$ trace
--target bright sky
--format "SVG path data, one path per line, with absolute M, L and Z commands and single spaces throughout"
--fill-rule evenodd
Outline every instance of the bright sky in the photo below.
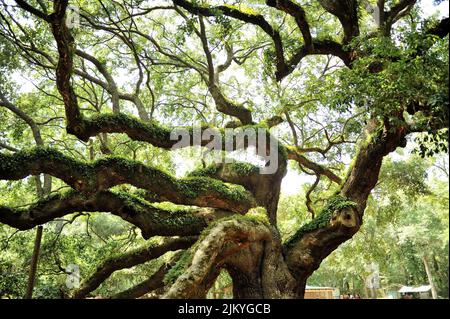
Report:
M 439 17 L 448 16 L 449 14 L 449 5 L 448 1 L 444 1 L 437 6 L 433 5 L 434 0 L 422 0 L 420 4 L 426 18 L 427 17 L 434 15 L 432 14 L 438 13 L 439 15 L 438 14 Z

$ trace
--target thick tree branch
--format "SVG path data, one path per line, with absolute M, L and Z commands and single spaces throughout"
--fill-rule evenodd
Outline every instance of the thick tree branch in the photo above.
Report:
M 242 162 L 224 163 L 213 164 L 207 167 L 191 172 L 189 176 L 207 176 L 229 183 L 241 185 L 247 189 L 253 196 L 258 206 L 264 207 L 267 211 L 270 223 L 275 225 L 277 220 L 277 206 L 280 190 L 281 181 L 286 173 L 286 168 L 287 164 L 285 160 L 280 161 L 276 172 L 272 174 L 260 174 L 260 168 L 251 164 Z
M 153 274 L 149 278 L 130 288 L 126 290 L 112 296 L 111 299 L 134 299 L 142 297 L 144 295 L 157 289 L 163 288 L 165 286 L 164 279 L 168 272 L 176 263 L 181 258 L 182 252 L 180 251 L 173 256 L 169 261 L 165 263 Z
M 358 230 L 361 225 L 366 203 L 371 191 L 376 185 L 383 158 L 398 147 L 404 147 L 406 143 L 405 137 L 407 132 L 405 127 L 394 127 L 384 126 L 373 119 L 367 126 L 365 140 L 361 143 L 359 152 L 338 194 L 329 199 L 329 203 L 314 220 L 300 228 L 285 244 L 287 263 L 292 273 L 298 278 L 302 279 L 298 288 L 301 293 L 306 283 L 306 278 L 319 267 L 321 261 L 341 244 L 352 237 Z
M 306 280 L 313 271 L 317 269 L 324 258 L 326 257 L 341 244 L 352 237 L 358 230 L 361 224 L 361 219 L 355 208 L 356 204 L 339 195 L 335 195 L 329 201 L 323 210 L 310 222 L 302 226 L 284 245 L 286 262 L 291 272 L 297 279 L 298 288 L 296 288 L 299 295 L 303 295 Z
M 50 22 L 53 35 L 56 41 L 59 55 L 58 59 L 58 63 L 56 71 L 56 82 L 58 90 L 62 97 L 65 105 L 67 128 L 67 132 L 75 135 L 82 130 L 83 117 L 79 110 L 77 98 L 74 90 L 71 84 L 71 77 L 73 70 L 73 57 L 75 50 L 75 45 L 74 40 L 66 24 L 65 18 L 65 14 L 68 4 L 68 0 L 55 0 L 54 7 L 55 12 L 51 14 Z
M 0 90 L 0 105 L 8 109 L 25 122 L 30 128 L 32 132 L 35 142 L 38 147 L 44 146 L 44 141 L 42 137 L 40 128 L 38 123 L 37 123 L 29 116 L 17 106 L 10 102 Z M 35 176 L 36 182 L 37 192 L 38 196 L 42 196 L 46 194 L 50 193 L 52 185 L 52 181 L 50 176 L 48 174 L 44 174 L 44 186 L 41 185 L 41 181 L 39 176 Z M 12 151 L 14 149 L 8 148 Z
M 110 277 L 113 272 L 123 269 L 130 268 L 157 258 L 170 251 L 174 251 L 182 249 L 186 249 L 192 245 L 196 241 L 197 237 L 185 237 L 181 238 L 166 239 L 162 244 L 156 245 L 153 244 L 147 247 L 128 252 L 117 257 L 106 260 L 84 281 L 79 289 L 73 293 L 73 299 L 79 299 L 84 298 L 100 286 L 106 279 Z
M 344 30 L 344 43 L 346 44 L 350 42 L 353 38 L 359 35 L 358 7 L 358 0 L 319 0 L 320 3 L 325 10 L 338 18 Z
M 346 66 L 351 67 L 354 57 L 351 51 L 345 50 L 343 45 L 339 43 L 332 40 L 317 40 L 313 39 L 313 49 L 309 49 L 306 45 L 301 46 L 296 52 L 289 60 L 286 65 L 287 66 L 282 73 L 277 69 L 276 76 L 277 80 L 281 81 L 285 77 L 291 73 L 292 73 L 296 66 L 306 57 L 310 55 L 332 55 L 338 57 L 343 61 Z
M 28 208 L 12 208 L 0 205 L 0 222 L 20 230 L 27 230 L 46 223 L 69 214 L 80 212 L 109 212 L 138 227 L 141 231 L 143 237 L 147 239 L 153 236 L 186 236 L 197 235 L 212 221 L 232 214 L 231 212 L 207 208 L 167 211 L 151 204 L 137 197 L 120 192 L 104 191 L 88 196 L 73 191 L 63 194 L 56 194 L 42 199 Z
M 303 8 L 298 4 L 292 1 L 288 0 L 267 0 L 266 3 L 269 6 L 274 7 L 285 12 L 290 15 L 294 18 L 299 28 L 302 33 L 305 45 L 308 51 L 312 51 L 314 49 L 313 44 L 312 38 L 309 25 L 306 18 L 306 14 Z
M 31 13 L 36 16 L 47 21 L 51 20 L 50 19 L 50 17 L 46 14 L 38 9 L 30 5 L 27 1 L 23 0 L 15 0 L 15 1 L 20 7 L 26 11 Z
M 365 208 L 367 199 L 377 182 L 383 159 L 387 155 L 392 152 L 398 147 L 406 147 L 406 137 L 408 131 L 406 126 L 391 127 L 390 125 L 380 123 L 371 119 L 366 128 L 365 134 L 366 142 L 363 141 L 359 151 L 345 181 L 342 185 L 341 194 L 358 204 L 358 213 L 362 216 Z
M 270 240 L 272 235 L 269 229 L 265 224 L 246 217 L 241 217 L 243 218 L 220 221 L 213 227 L 207 230 L 201 239 L 193 246 L 173 269 L 183 269 L 183 273 L 178 274 L 179 276 L 164 297 L 169 299 L 178 298 L 196 298 L 204 296 L 211 285 L 221 266 L 227 258 L 232 256 L 252 243 Z M 179 265 L 182 261 L 185 265 Z
M 45 173 L 61 179 L 73 188 L 84 193 L 94 193 L 102 190 L 106 190 L 114 186 L 122 184 L 129 184 L 152 192 L 174 203 L 180 204 L 220 208 L 240 213 L 244 213 L 250 208 L 255 206 L 255 202 L 250 193 L 240 186 L 224 184 L 220 181 L 209 178 L 195 178 L 177 179 L 157 169 L 146 166 L 138 162 L 130 161 L 119 158 L 105 158 L 92 163 L 86 163 L 75 160 L 53 149 L 37 148 L 28 152 L 24 151 L 13 154 L 6 154 L 0 153 L 0 179 L 15 180 L 22 179 L 30 175 Z

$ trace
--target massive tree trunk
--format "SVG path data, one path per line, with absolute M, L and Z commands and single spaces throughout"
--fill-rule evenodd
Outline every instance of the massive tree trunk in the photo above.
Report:
M 221 229 L 211 241 L 221 245 L 208 248 L 202 247 L 208 237 L 191 251 L 194 256 L 186 269 L 193 272 L 192 276 L 201 276 L 197 279 L 207 289 L 213 282 L 205 284 L 207 269 L 222 267 L 227 270 L 233 281 L 233 293 L 236 298 L 303 298 L 308 277 L 317 269 L 322 261 L 341 244 L 352 237 L 361 226 L 364 212 L 368 198 L 377 181 L 383 158 L 399 146 L 404 146 L 406 131 L 401 127 L 395 130 L 388 130 L 375 121 L 371 121 L 367 127 L 366 136 L 354 163 L 336 195 L 329 199 L 328 204 L 316 218 L 304 226 L 286 242 L 282 243 L 276 226 L 271 223 L 271 208 L 277 206 L 278 194 L 267 191 L 271 189 L 279 193 L 279 188 L 272 185 L 277 180 L 273 176 L 268 179 L 259 175 L 257 184 L 260 188 L 253 189 L 249 187 L 257 200 L 257 205 L 263 207 L 268 219 L 266 223 L 256 220 L 251 221 L 257 225 L 250 228 L 247 220 L 235 220 L 234 227 L 226 227 L 219 222 L 216 227 Z M 173 287 L 184 286 L 189 277 L 182 274 L 165 297 L 191 297 L 191 291 Z M 209 264 L 197 262 L 195 256 L 205 257 L 205 250 Z M 216 175 L 226 179 L 223 169 L 214 171 Z M 238 238 L 231 236 L 236 227 L 240 228 Z M 265 196 L 258 196 L 258 190 L 264 190 Z M 281 170 L 278 182 L 278 186 L 284 174 Z M 256 243 L 249 235 L 259 237 Z M 251 212 L 244 216 L 250 218 Z M 265 182 L 273 186 L 268 187 Z
M 377 182 L 384 157 L 397 148 L 406 146 L 406 135 L 418 129 L 408 126 L 402 112 L 432 114 L 432 107 L 415 100 L 401 109 L 392 110 L 381 119 L 377 112 L 368 112 L 368 122 L 346 176 L 340 176 L 331 169 L 312 161 L 304 154 L 308 152 L 299 146 L 292 120 L 286 116 L 294 135 L 295 146 L 258 140 L 253 146 L 248 135 L 242 142 L 235 136 L 218 144 L 221 151 L 247 150 L 251 146 L 277 156 L 277 170 L 271 174 L 261 174 L 259 167 L 246 163 L 220 163 L 195 171 L 181 179 L 142 162 L 116 157 L 105 157 L 93 162 L 85 162 L 70 157 L 54 148 L 43 148 L 41 142 L 35 150 L 24 151 L 8 148 L 13 154 L 0 152 L 0 180 L 20 180 L 32 175 L 47 174 L 55 177 L 73 189 L 66 193 L 57 193 L 47 196 L 28 208 L 15 208 L 0 206 L 0 222 L 21 230 L 27 230 L 68 214 L 78 212 L 109 212 L 140 229 L 144 240 L 156 236 L 169 236 L 160 245 L 145 247 L 103 262 L 72 294 L 72 298 L 87 298 L 115 271 L 135 266 L 160 257 L 168 252 L 177 251 L 174 258 L 162 266 L 146 280 L 111 297 L 116 298 L 138 298 L 152 291 L 162 298 L 204 298 L 223 269 L 232 277 L 234 298 L 303 298 L 307 281 L 325 258 L 360 229 L 369 196 Z M 250 109 L 228 99 L 220 87 L 219 74 L 239 60 L 231 48 L 227 49 L 227 61 L 222 65 L 215 67 L 204 17 L 226 16 L 259 28 L 273 41 L 275 77 L 279 82 L 292 72 L 307 55 L 334 55 L 348 67 L 364 52 L 352 51 L 348 46 L 360 33 L 357 1 L 319 1 L 325 12 L 335 16 L 342 26 L 343 36 L 342 43 L 329 39 L 313 39 L 304 9 L 294 1 L 266 1 L 266 5 L 293 18 L 304 39 L 287 60 L 281 33 L 263 15 L 230 6 L 199 6 L 196 1 L 174 0 L 174 9 L 182 19 L 187 18 L 182 9 L 199 17 L 199 29 L 194 28 L 206 57 L 206 63 L 182 59 L 130 23 L 130 30 L 121 30 L 121 23 L 105 23 L 86 17 L 86 25 L 102 32 L 113 34 L 114 39 L 124 42 L 132 51 L 140 76 L 134 94 L 121 93 L 105 65 L 96 58 L 76 48 L 75 40 L 65 20 L 68 0 L 55 0 L 52 14 L 33 7 L 25 1 L 16 0 L 17 5 L 40 21 L 47 23 L 56 42 L 58 59 L 33 45 L 17 45 L 28 54 L 38 54 L 45 62 L 42 67 L 56 72 L 56 86 L 64 104 L 66 132 L 87 143 L 92 137 L 102 136 L 101 152 L 110 153 L 105 134 L 125 134 L 131 141 L 144 142 L 165 150 L 172 150 L 180 141 L 173 139 L 173 135 L 189 138 L 191 142 L 179 147 L 208 146 L 213 137 L 195 143 L 196 133 L 225 137 L 224 128 L 208 126 L 170 129 L 150 121 L 139 95 L 143 66 L 154 59 L 142 62 L 133 44 L 148 41 L 162 58 L 169 59 L 174 67 L 191 68 L 198 72 L 218 111 L 236 119 L 224 127 L 239 127 L 261 131 L 272 142 L 271 127 L 283 121 L 278 114 L 255 123 Z M 286 173 L 288 161 L 295 161 L 301 168 L 316 176 L 318 181 L 323 177 L 332 182 L 337 192 L 328 198 L 321 211 L 309 222 L 300 227 L 289 239 L 283 242 L 277 224 L 277 214 L 282 180 Z M 74 74 L 112 94 L 113 114 L 103 113 L 87 118 L 81 109 Z M 393 24 L 410 1 L 401 1 L 390 12 L 382 12 L 383 35 L 387 37 Z M 34 122 L 0 93 L 0 103 L 28 123 L 37 139 L 39 134 Z M 101 80 L 76 67 L 75 55 L 92 63 L 107 82 Z M 120 100 L 131 101 L 138 107 L 139 119 L 120 113 Z M 110 188 L 124 184 L 131 185 L 144 191 L 147 195 L 139 197 Z M 448 34 L 448 17 L 429 33 L 443 38 Z M 191 207 L 186 209 L 167 210 L 151 203 L 165 201 Z M 319 147 L 308 150 L 323 154 L 336 144 L 345 143 L 344 134 L 339 141 L 330 139 L 327 133 L 328 150 Z M 375 68 L 369 65 L 370 72 L 380 72 L 383 63 L 374 62 Z M 39 241 L 37 237 L 33 265 L 37 264 Z M 261 155 L 267 167 L 274 163 Z M 439 119 L 438 124 L 446 128 L 449 124 Z M 225 149 L 228 142 L 237 149 Z

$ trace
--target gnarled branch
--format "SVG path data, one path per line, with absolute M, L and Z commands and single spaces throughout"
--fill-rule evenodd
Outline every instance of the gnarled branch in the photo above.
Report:
M 78 299 L 85 298 L 90 293 L 100 286 L 100 284 L 106 280 L 114 272 L 123 269 L 132 267 L 160 257 L 169 251 L 174 251 L 182 249 L 186 249 L 192 245 L 196 241 L 196 237 L 187 237 L 183 238 L 178 238 L 166 239 L 162 244 L 156 245 L 151 245 L 142 249 L 138 249 L 119 256 L 114 258 L 108 259 L 98 266 L 94 273 L 89 276 L 89 278 L 84 281 L 79 289 L 73 293 L 73 298 Z
M 209 178 L 193 178 L 177 179 L 157 169 L 146 166 L 138 162 L 113 157 L 101 159 L 93 163 L 84 163 L 71 158 L 55 150 L 46 148 L 37 148 L 31 151 L 23 151 L 12 154 L 6 154 L 0 153 L 0 179 L 15 180 L 22 179 L 28 176 L 43 173 L 59 178 L 76 190 L 86 193 L 94 193 L 102 190 L 106 190 L 114 186 L 122 184 L 130 184 L 140 188 L 148 190 L 174 203 L 207 207 L 221 208 L 239 213 L 244 213 L 250 208 L 255 206 L 255 202 L 251 194 L 245 190 L 242 186 L 225 184 L 220 181 Z
M 41 225 L 68 214 L 79 212 L 109 212 L 138 227 L 141 231 L 143 237 L 147 239 L 153 236 L 184 236 L 197 235 L 213 220 L 231 215 L 231 212 L 206 208 L 202 209 L 182 209 L 175 211 L 168 211 L 147 202 L 137 197 L 120 192 L 104 191 L 88 196 L 74 191 L 62 194 L 55 194 L 41 200 L 27 208 L 12 208 L 0 205 L 0 222 L 20 230 L 28 230 L 36 226 Z
M 111 297 L 113 299 L 133 299 L 142 297 L 142 296 L 158 289 L 164 289 L 165 286 L 164 279 L 168 272 L 178 261 L 182 255 L 182 251 L 175 254 L 169 261 L 165 263 L 154 273 L 147 279 L 132 287 L 128 289 L 116 294 Z
M 169 290 L 164 296 L 164 298 L 194 298 L 204 296 L 205 292 L 211 285 L 213 280 L 217 275 L 220 268 L 227 258 L 247 247 L 251 243 L 258 242 L 262 242 L 271 238 L 271 233 L 266 224 L 250 219 L 243 217 L 238 219 L 236 218 L 220 221 L 204 233 L 201 239 L 189 250 L 188 250 L 179 263 L 185 263 L 176 265 L 173 269 L 183 273 L 178 274 L 179 276 Z

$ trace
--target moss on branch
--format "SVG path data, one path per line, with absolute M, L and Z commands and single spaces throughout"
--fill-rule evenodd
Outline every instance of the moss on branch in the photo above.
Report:
M 11 208 L 4 206 L 0 206 L 0 222 L 21 230 L 26 230 L 72 213 L 81 212 L 109 212 L 138 227 L 141 231 L 144 238 L 158 235 L 163 236 L 183 236 L 198 235 L 207 226 L 209 221 L 216 218 L 214 209 L 206 216 L 202 210 L 184 208 L 167 210 L 158 205 L 153 205 L 140 198 L 128 194 L 124 192 L 112 191 L 104 191 L 90 195 L 80 193 L 72 190 L 59 194 L 54 194 L 44 198 L 26 208 Z
M 241 5 L 237 6 L 236 5 L 224 4 L 224 7 L 228 8 L 231 10 L 237 11 L 240 13 L 250 16 L 258 16 L 258 12 L 249 7 Z
M 317 217 L 308 223 L 304 225 L 289 239 L 284 243 L 284 247 L 288 248 L 292 247 L 296 243 L 306 234 L 328 226 L 330 225 L 330 222 L 334 212 L 342 210 L 346 208 L 352 207 L 356 207 L 358 205 L 356 203 L 338 194 L 328 199 L 327 205 L 321 210 Z
M 37 175 L 43 173 L 59 178 L 78 191 L 89 194 L 108 189 L 114 186 L 122 184 L 130 184 L 139 188 L 148 190 L 164 198 L 165 200 L 180 204 L 220 208 L 244 214 L 249 208 L 257 206 L 251 194 L 239 185 L 228 184 L 216 179 L 205 177 L 191 177 L 178 179 L 158 169 L 150 167 L 138 162 L 116 157 L 106 157 L 91 163 L 75 160 L 54 149 L 48 148 L 35 148 L 30 150 L 18 152 L 14 154 L 6 154 L 0 153 L 0 179 L 15 180 L 21 179 L 31 175 Z
M 223 171 L 229 174 L 237 174 L 238 176 L 245 177 L 255 174 L 259 174 L 259 167 L 249 163 L 241 162 L 232 162 L 234 163 L 220 164 L 213 164 L 206 167 L 200 167 L 196 169 L 188 174 L 189 177 L 210 177 L 217 178 L 219 173 Z
M 166 285 L 170 285 L 174 283 L 186 270 L 192 262 L 193 256 L 192 248 L 185 250 L 182 254 L 180 258 L 172 268 L 168 271 L 163 280 L 164 284 Z
M 215 221 L 208 225 L 201 233 L 196 243 L 184 252 L 179 261 L 169 270 L 164 279 L 164 284 L 172 284 L 183 274 L 184 274 L 191 264 L 194 256 L 202 241 L 206 239 L 211 232 L 219 226 L 227 224 L 230 221 L 235 221 L 249 224 L 250 227 L 269 226 L 270 224 L 266 209 L 262 207 L 257 207 L 249 210 L 247 214 L 243 215 L 234 215 L 222 218 Z
M 134 138 L 155 144 L 157 144 L 154 146 L 169 147 L 176 141 L 170 142 L 170 137 L 171 129 L 154 122 L 145 122 L 133 116 L 122 114 L 100 114 L 84 120 L 85 134 L 91 136 L 98 134 L 98 132 L 122 132 L 127 134 L 132 138 Z

